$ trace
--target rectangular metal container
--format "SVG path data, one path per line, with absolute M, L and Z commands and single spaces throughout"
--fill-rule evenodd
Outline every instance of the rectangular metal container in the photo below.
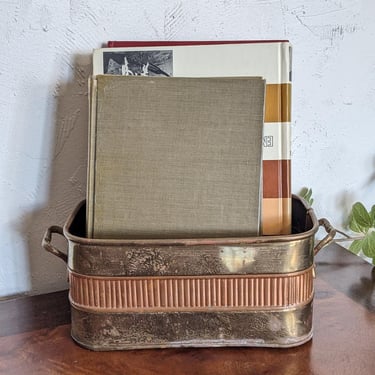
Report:
M 313 211 L 300 197 L 293 196 L 292 217 L 293 235 L 240 238 L 130 240 L 112 240 L 88 239 L 85 235 L 85 201 L 81 202 L 68 219 L 64 227 L 52 226 L 47 230 L 43 240 L 43 248 L 67 262 L 70 287 L 69 295 L 72 311 L 72 338 L 81 345 L 92 350 L 115 350 L 145 348 L 236 346 L 290 347 L 306 343 L 312 336 L 314 254 L 331 241 L 336 232 L 325 219 L 317 220 Z M 68 253 L 61 251 L 52 244 L 53 233 L 63 235 L 68 241 Z M 321 242 L 314 246 L 314 236 L 321 224 L 329 232 Z

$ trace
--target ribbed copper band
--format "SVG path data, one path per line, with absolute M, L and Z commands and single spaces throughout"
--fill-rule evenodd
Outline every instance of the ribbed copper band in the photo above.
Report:
M 226 276 L 168 277 L 89 277 L 69 271 L 70 287 L 70 301 L 74 306 L 79 308 L 99 311 L 114 312 L 139 311 L 177 311 L 185 310 L 192 311 L 206 309 L 214 310 L 233 309 L 249 309 L 282 308 L 298 305 L 308 302 L 312 298 L 313 290 L 313 267 L 301 272 L 289 274 L 265 275 Z

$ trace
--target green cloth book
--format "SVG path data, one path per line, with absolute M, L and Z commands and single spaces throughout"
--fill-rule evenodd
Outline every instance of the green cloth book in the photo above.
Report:
M 260 220 L 262 144 L 265 86 L 265 80 L 259 77 L 223 78 L 170 78 L 131 76 L 99 75 L 92 78 L 90 89 L 90 116 L 87 215 L 87 235 L 92 238 L 119 238 L 123 239 L 225 237 L 259 235 Z

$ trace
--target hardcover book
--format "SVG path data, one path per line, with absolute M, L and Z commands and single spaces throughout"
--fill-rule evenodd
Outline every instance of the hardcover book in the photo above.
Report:
M 112 75 L 98 75 L 92 79 L 90 87 L 91 100 L 87 211 L 87 224 L 88 236 L 94 238 L 156 238 L 245 237 L 259 234 L 261 170 L 262 166 L 262 144 L 264 109 L 265 81 L 258 77 L 230 78 L 170 78 Z
M 263 76 L 266 80 L 265 118 L 263 140 L 263 182 L 261 224 L 261 231 L 263 235 L 270 235 L 289 234 L 291 230 L 291 173 L 290 169 L 291 161 L 291 138 L 290 134 L 291 110 L 291 45 L 288 41 L 187 41 L 112 41 L 107 44 L 112 47 L 94 50 L 93 61 L 94 74 L 104 74 L 142 75 L 172 77 Z

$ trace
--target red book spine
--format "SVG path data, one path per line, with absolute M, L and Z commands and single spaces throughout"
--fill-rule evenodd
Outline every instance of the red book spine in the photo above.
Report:
M 106 46 L 110 48 L 131 47 L 170 46 L 175 46 L 198 45 L 208 45 L 231 44 L 238 44 L 261 43 L 268 43 L 285 42 L 289 42 L 286 40 L 240 40 L 208 41 L 199 41 L 196 40 L 192 41 L 108 41 Z

